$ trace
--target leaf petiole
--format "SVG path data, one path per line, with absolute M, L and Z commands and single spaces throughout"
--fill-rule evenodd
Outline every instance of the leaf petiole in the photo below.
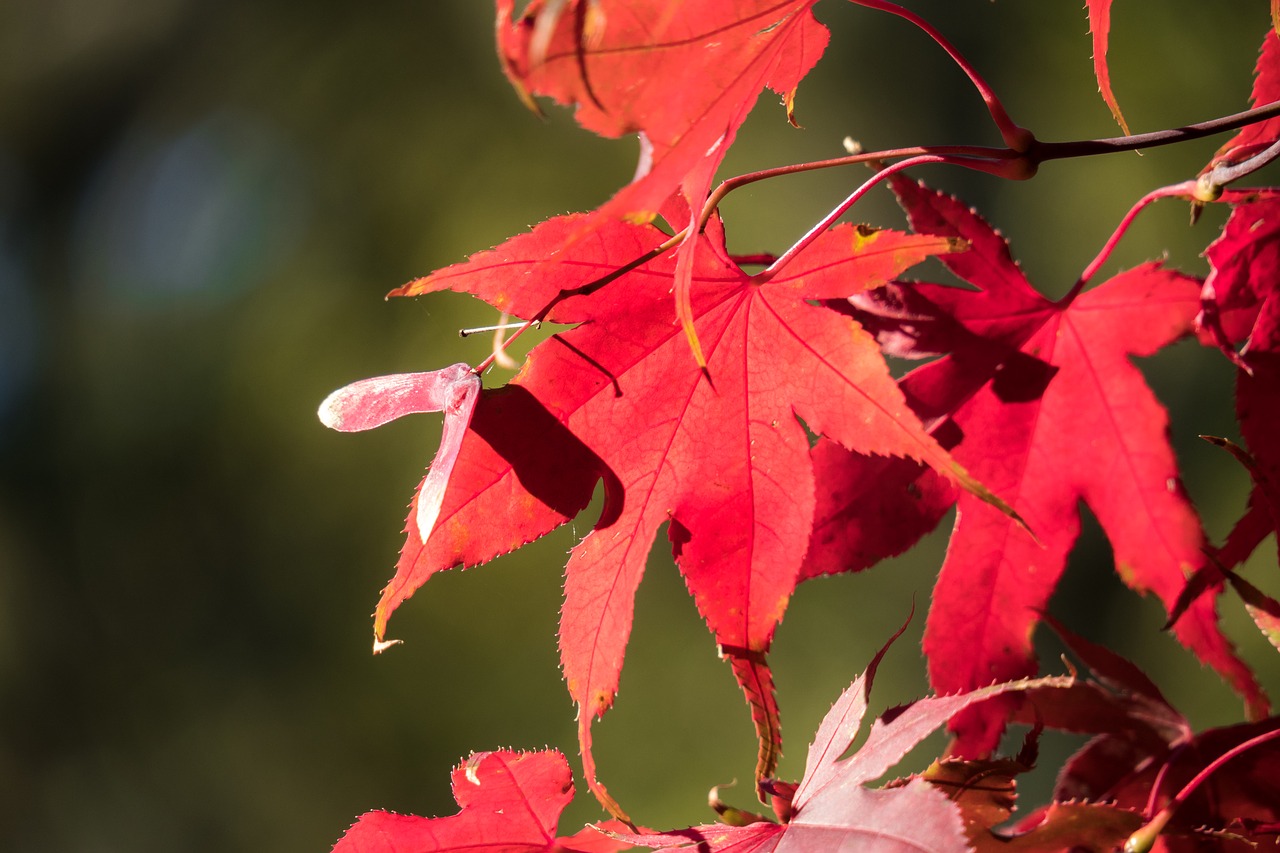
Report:
M 891 14 L 910 22 L 925 33 L 946 52 L 971 81 L 981 97 L 1004 142 L 1013 152 L 1024 153 L 1035 141 L 1034 135 L 1028 130 L 1016 124 L 1011 118 L 989 84 L 952 44 L 931 24 L 914 13 L 896 4 L 882 0 L 850 0 L 855 4 Z
M 765 269 L 751 278 L 757 284 L 766 282 L 776 275 L 789 263 L 832 225 L 872 188 L 882 180 L 896 173 L 916 166 L 930 164 L 951 164 L 999 175 L 1003 171 L 1002 166 L 1009 161 L 992 161 L 975 158 L 928 153 L 908 158 L 884 167 L 859 187 L 818 222 L 809 231 Z
M 1195 185 L 1194 180 L 1157 189 L 1144 196 L 1127 212 L 1097 255 L 1086 267 L 1068 293 L 1060 300 L 1060 304 L 1068 304 L 1076 297 L 1086 284 L 1098 271 L 1107 260 L 1137 217 L 1149 204 L 1164 198 L 1188 198 L 1194 193 Z

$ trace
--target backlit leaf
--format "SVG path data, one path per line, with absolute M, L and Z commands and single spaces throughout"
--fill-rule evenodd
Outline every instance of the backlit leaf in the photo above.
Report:
M 925 284 L 913 286 L 917 300 L 933 302 L 935 313 L 962 325 L 948 355 L 910 373 L 901 383 L 913 408 L 965 465 L 1011 502 L 1038 538 L 1033 539 L 1003 516 L 961 494 L 954 535 L 937 585 L 924 640 L 934 689 L 947 693 L 1035 672 L 1030 636 L 1056 585 L 1079 530 L 1077 503 L 1086 503 L 1110 538 L 1121 580 L 1138 592 L 1153 591 L 1171 609 L 1188 575 L 1205 563 L 1199 522 L 1181 486 L 1166 432 L 1167 417 L 1129 358 L 1151 354 L 1190 331 L 1200 283 L 1151 263 L 1124 273 L 1065 302 L 1053 303 L 1038 294 L 1012 261 L 1003 238 L 960 202 L 899 178 L 893 184 L 917 231 L 963 238 L 974 248 L 942 259 L 958 275 L 981 289 L 976 291 Z M 1204 596 L 1176 626 L 1179 639 L 1222 674 L 1243 695 L 1253 714 L 1265 714 L 1265 696 L 1218 628 L 1213 596 Z M 989 708 L 956 722 L 962 754 L 979 755 L 993 748 L 1002 726 L 999 708 Z

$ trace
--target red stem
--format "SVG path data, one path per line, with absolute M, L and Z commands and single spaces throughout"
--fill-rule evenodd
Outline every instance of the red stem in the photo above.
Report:
M 1087 266 L 1069 292 L 1058 302 L 1062 305 L 1068 304 L 1073 300 L 1107 260 L 1140 212 L 1151 203 L 1160 199 L 1172 197 L 1190 197 L 1195 189 L 1195 181 L 1188 181 L 1183 183 L 1161 188 L 1149 193 L 1137 202 L 1126 214 L 1095 258 Z
M 766 282 L 776 275 L 800 253 L 824 232 L 876 184 L 895 173 L 916 166 L 928 164 L 950 164 L 995 174 L 1001 174 L 1009 161 L 994 162 L 980 159 L 932 154 L 922 154 L 886 166 L 865 182 L 817 223 L 800 239 L 767 268 L 751 277 L 752 282 L 758 284 Z
M 914 13 L 886 0 L 851 0 L 854 4 L 889 13 L 904 19 L 916 26 L 942 47 L 968 77 L 980 94 L 1005 144 L 1015 152 L 1024 152 L 1034 140 L 1034 135 L 1013 121 L 990 86 L 978 72 L 941 33 L 928 22 Z
M 1208 764 L 1187 783 L 1160 812 L 1150 819 L 1149 822 L 1130 836 L 1123 848 L 1126 853 L 1139 853 L 1150 849 L 1158 835 L 1169 822 L 1176 811 L 1208 777 L 1238 756 L 1267 742 L 1280 737 L 1280 727 L 1247 740 L 1228 750 Z M 1154 800 L 1147 808 L 1153 808 Z
M 886 167 L 867 180 L 816 224 L 802 237 L 766 268 L 752 277 L 753 283 L 765 283 L 778 273 L 860 199 L 868 191 L 879 182 L 895 173 L 910 167 L 927 163 L 946 162 L 946 158 L 938 155 L 920 155 L 902 160 Z
M 1177 758 L 1185 750 L 1185 743 L 1174 749 L 1170 756 L 1161 766 L 1152 785 L 1145 810 L 1144 815 L 1151 816 L 1155 814 L 1160 793 L 1164 780 Z
M 1211 762 L 1186 784 L 1170 802 L 1164 810 L 1174 810 L 1187 800 L 1191 795 L 1207 778 L 1234 758 L 1266 742 L 1280 737 L 1280 727 L 1247 740 L 1226 751 Z
M 822 169 L 875 162 L 901 157 L 915 157 L 925 155 L 942 155 L 994 161 L 1016 158 L 1018 153 L 1004 149 L 976 146 L 917 146 L 854 154 L 843 157 L 781 166 L 740 175 L 723 181 L 708 198 L 699 220 L 699 231 L 703 227 L 725 196 L 731 192 L 759 181 Z

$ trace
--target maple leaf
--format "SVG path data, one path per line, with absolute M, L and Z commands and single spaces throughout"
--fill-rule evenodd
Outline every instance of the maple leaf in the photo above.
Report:
M 1100 93 L 1118 124 L 1126 135 L 1130 133 L 1127 123 L 1122 114 L 1112 89 L 1107 59 L 1110 25 L 1111 0 L 1087 0 L 1089 25 L 1092 39 L 1094 70 Z
M 911 749 L 958 712 L 978 702 L 1011 692 L 1069 686 L 1071 678 L 1053 677 L 993 685 L 966 694 L 928 697 L 891 710 L 873 724 L 865 742 L 855 753 L 844 758 L 860 729 L 877 665 L 889 647 L 885 645 L 865 671 L 843 693 L 823 719 L 808 750 L 804 776 L 792 795 L 786 823 L 761 821 L 744 826 L 707 825 L 666 833 L 623 833 L 619 837 L 635 845 L 659 849 L 694 847 L 709 853 L 754 853 L 758 851 L 853 850 L 886 853 L 965 851 L 971 850 L 959 806 L 926 777 L 915 777 L 876 789 L 867 787 L 897 764 Z
M 498 50 L 507 76 L 526 100 L 530 93 L 549 96 L 559 103 L 576 106 L 575 119 L 584 127 L 608 138 L 640 132 L 648 148 L 647 163 L 635 180 L 598 211 L 605 216 L 653 217 L 676 188 L 684 186 L 695 211 L 700 208 L 716 169 L 754 103 L 766 86 L 782 95 L 790 119 L 796 87 L 822 55 L 830 36 L 809 11 L 816 0 L 680 0 L 534 0 L 517 20 L 512 21 L 513 0 L 498 0 Z
M 1187 575 L 1204 564 L 1201 524 L 1182 489 L 1166 432 L 1167 417 L 1129 357 L 1151 354 L 1190 331 L 1200 284 L 1188 277 L 1149 263 L 1055 304 L 1035 291 L 1012 259 L 1004 239 L 958 201 L 896 176 L 892 183 L 917 232 L 965 238 L 973 248 L 941 259 L 951 270 L 979 291 L 925 284 L 913 285 L 912 319 L 898 319 L 899 344 L 926 315 L 932 345 L 944 344 L 951 354 L 912 371 L 901 383 L 913 408 L 969 470 L 1009 500 L 1039 541 L 962 494 L 951 543 L 935 590 L 924 639 L 934 689 L 949 692 L 1035 673 L 1031 634 L 1059 578 L 1079 530 L 1078 501 L 1088 504 L 1110 539 L 1121 580 L 1140 593 L 1154 591 L 1171 611 Z M 1175 630 L 1181 642 L 1221 673 L 1244 698 L 1254 718 L 1266 715 L 1266 700 L 1248 668 L 1235 655 L 1216 623 L 1215 592 L 1198 599 Z M 955 723 L 958 755 L 979 755 L 994 747 L 1007 706 L 980 709 Z M 893 311 L 873 316 L 881 326 L 893 326 Z M 921 515 L 920 526 L 936 522 L 936 513 Z M 855 317 L 869 312 L 849 306 Z
M 611 853 L 631 846 L 605 835 L 608 829 L 622 830 L 622 825 L 602 825 L 600 829 L 586 829 L 568 838 L 555 836 L 560 814 L 572 799 L 574 792 L 570 767 L 562 754 L 555 750 L 527 753 L 504 750 L 474 754 L 452 771 L 452 791 L 460 812 L 453 816 L 429 818 L 378 811 L 363 814 L 334 846 L 333 853 L 446 853 L 539 853 Z
M 765 656 L 794 586 L 813 523 L 814 491 L 806 427 L 853 449 L 922 460 L 968 488 L 983 491 L 924 431 L 904 403 L 873 340 L 847 318 L 810 303 L 879 285 L 928 255 L 957 248 L 953 240 L 842 226 L 823 235 L 783 273 L 759 285 L 728 259 L 718 219 L 698 239 L 693 308 L 708 340 L 708 374 L 694 367 L 672 318 L 669 296 L 676 260 L 670 252 L 628 272 L 606 287 L 566 298 L 546 313 L 553 322 L 582 324 L 537 346 L 512 384 L 554 429 L 532 430 L 525 424 L 497 428 L 482 397 L 458 460 L 435 533 L 419 548 L 411 510 L 406 548 L 378 607 L 375 630 L 381 640 L 387 615 L 437 570 L 485 561 L 562 523 L 590 490 L 548 484 L 553 474 L 529 475 L 530 459 L 577 445 L 581 466 L 606 479 L 606 509 L 596 528 L 572 551 L 567 570 L 559 641 L 564 673 L 579 712 L 579 734 L 588 781 L 596 791 L 589 725 L 612 704 L 631 626 L 634 593 L 659 526 L 665 524 L 687 585 L 750 702 L 761 745 L 758 777 L 770 774 L 780 743 L 777 704 Z M 542 263 L 545 247 L 578 223 L 571 218 L 552 221 L 474 260 L 413 283 L 406 294 L 448 289 L 470 292 L 519 316 L 542 310 L 526 295 L 571 292 L 602 269 L 617 270 L 667 237 L 653 226 L 615 222 L 559 251 L 556 267 Z M 501 451 L 471 437 L 484 430 L 509 445 Z M 544 485 L 543 495 L 524 488 L 528 482 Z M 510 452 L 517 433 L 525 446 Z M 542 462 L 544 472 L 565 462 Z

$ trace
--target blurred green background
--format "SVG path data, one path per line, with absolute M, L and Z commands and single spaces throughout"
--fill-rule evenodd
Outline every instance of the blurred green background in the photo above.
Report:
M 438 420 L 424 416 L 356 437 L 324 431 L 313 413 L 326 392 L 356 378 L 480 359 L 488 342 L 457 338 L 459 326 L 493 321 L 493 311 L 462 297 L 383 302 L 385 291 L 562 212 L 593 208 L 632 175 L 636 143 L 593 138 L 556 109 L 542 122 L 524 110 L 500 73 L 491 45 L 492 5 L 481 0 L 286 3 L 279 0 L 0 0 L 0 848 L 13 851 L 327 850 L 359 813 L 375 807 L 428 815 L 452 813 L 448 770 L 471 749 L 559 747 L 574 759 L 573 712 L 558 674 L 555 637 L 564 556 L 591 517 L 488 567 L 438 576 L 392 619 L 403 647 L 370 657 L 370 611 L 395 559 L 406 502 L 438 440 Z M 656 553 L 643 586 L 617 708 L 596 729 L 602 778 L 637 819 L 658 828 L 707 820 L 706 789 L 742 779 L 731 798 L 749 808 L 754 746 L 748 713 L 666 554 Z M 724 173 L 838 155 L 846 134 L 869 147 L 995 141 L 977 97 L 938 49 L 902 21 L 829 0 L 816 13 L 835 31 L 832 49 L 798 94 L 799 132 L 787 126 L 774 95 L 763 96 Z M 887 706 L 925 691 L 918 635 L 946 537 L 936 535 L 911 558 L 798 590 L 773 654 L 788 738 L 782 776 L 799 777 L 805 745 L 823 712 L 917 602 L 915 626 L 882 666 L 876 699 Z M 1048 294 L 1063 293 L 1133 201 L 1152 188 L 1194 175 L 1220 139 L 1147 153 L 1048 165 L 1034 181 L 1015 185 L 938 168 L 921 176 L 965 196 L 1012 239 L 1015 253 Z M 1245 107 L 1266 2 L 1143 4 L 1117 1 L 1111 42 L 1115 88 L 1135 131 L 1189 123 Z M 914 2 L 987 74 L 1014 116 L 1047 140 L 1116 135 L 1092 78 L 1085 16 L 1078 1 Z M 1238 700 L 1158 630 L 1161 608 L 1120 588 L 1097 525 L 1090 526 L 1052 609 L 1071 626 L 1138 659 L 1200 726 L 1237 721 Z M 1148 362 L 1154 386 L 1169 406 L 1189 488 L 1218 540 L 1242 507 L 1247 480 L 1224 453 L 1194 440 L 1199 432 L 1233 436 L 1230 369 L 1189 342 Z M 724 209 L 736 251 L 781 251 L 863 177 L 852 169 L 760 185 L 734 196 Z M 1162 255 L 1197 273 L 1221 210 L 1190 230 L 1180 204 L 1145 213 L 1109 270 Z M 1228 628 L 1276 693 L 1275 657 L 1227 599 Z M 886 194 L 855 209 L 853 218 L 893 227 L 903 220 Z M 1054 766 L 1077 741 L 1053 740 L 1031 795 L 1045 796 Z M 1274 545 L 1265 544 L 1251 573 L 1275 594 Z M 581 797 L 561 825 L 567 832 L 600 814 Z M 1044 637 L 1046 667 L 1057 670 L 1055 641 Z

